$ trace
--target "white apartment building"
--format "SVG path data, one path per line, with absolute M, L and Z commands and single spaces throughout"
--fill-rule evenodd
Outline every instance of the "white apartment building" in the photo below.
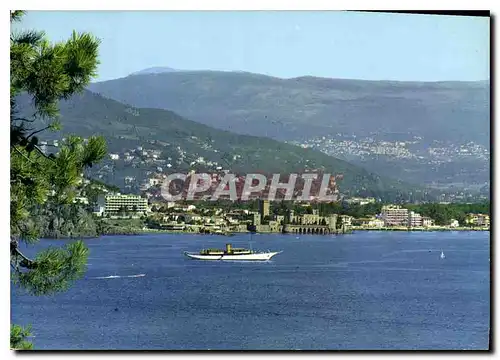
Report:
M 422 226 L 423 222 L 423 219 L 421 215 L 420 214 L 413 211 L 410 211 L 408 214 L 408 226 L 414 227 L 418 227 Z
M 139 213 L 148 211 L 148 200 L 138 195 L 126 195 L 119 194 L 115 195 L 107 195 L 105 198 L 105 206 L 104 213 L 116 213 L 122 210 Z
M 398 205 L 387 205 L 382 207 L 381 216 L 385 226 L 407 226 L 408 222 L 408 215 L 409 217 L 408 209 L 399 207 Z

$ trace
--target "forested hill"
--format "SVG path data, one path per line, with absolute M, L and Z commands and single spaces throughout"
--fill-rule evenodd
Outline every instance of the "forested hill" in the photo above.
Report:
M 109 152 L 119 154 L 121 159 L 106 162 L 93 172 L 100 175 L 101 180 L 123 187 L 125 176 L 133 176 L 137 184 L 161 167 L 163 171 L 181 171 L 216 168 L 216 164 L 236 172 L 253 172 L 257 171 L 269 173 L 278 172 L 285 173 L 316 169 L 335 174 L 343 174 L 344 178 L 339 184 L 340 193 L 370 195 L 381 197 L 408 197 L 411 191 L 417 198 L 421 193 L 416 187 L 383 177 L 317 151 L 279 142 L 268 138 L 241 135 L 216 129 L 184 118 L 173 112 L 159 109 L 135 108 L 90 92 L 86 91 L 60 103 L 61 122 L 63 127 L 61 132 L 46 134 L 54 139 L 66 134 L 74 134 L 85 137 L 97 134 L 103 135 L 108 142 Z M 159 152 L 157 159 L 149 159 L 140 154 L 130 161 L 124 161 L 125 154 L 135 151 L 139 146 L 146 150 L 155 150 Z M 24 103 L 25 112 L 28 106 Z
M 430 142 L 437 140 L 458 143 L 470 141 L 489 146 L 490 100 L 490 81 L 464 82 L 419 82 L 373 81 L 321 78 L 307 76 L 289 79 L 285 79 L 244 72 L 196 71 L 174 71 L 158 68 L 154 72 L 147 69 L 124 78 L 90 84 L 89 89 L 110 98 L 139 107 L 168 109 L 201 123 L 238 133 L 269 137 L 281 140 L 297 140 L 320 136 L 333 136 L 338 133 L 353 134 L 359 137 L 383 135 L 390 141 L 392 133 L 395 138 L 418 136 Z

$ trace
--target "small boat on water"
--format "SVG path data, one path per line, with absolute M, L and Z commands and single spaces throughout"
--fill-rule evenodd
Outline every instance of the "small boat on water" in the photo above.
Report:
M 226 244 L 226 250 L 216 249 L 206 249 L 202 250 L 198 253 L 194 253 L 184 252 L 186 256 L 192 259 L 201 260 L 215 260 L 248 261 L 265 261 L 269 260 L 274 256 L 282 252 L 281 251 L 277 252 L 256 252 L 252 250 L 241 248 L 233 248 L 231 244 Z
M 442 250 L 440 257 L 442 259 L 446 258 L 445 257 L 444 253 Z

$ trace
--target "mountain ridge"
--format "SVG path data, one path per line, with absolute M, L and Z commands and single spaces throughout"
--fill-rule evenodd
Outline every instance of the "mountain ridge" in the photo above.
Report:
M 193 169 L 208 170 L 206 165 L 192 164 L 202 157 L 204 163 L 216 163 L 235 172 L 246 172 L 287 173 L 318 169 L 334 174 L 343 174 L 344 179 L 339 185 L 340 191 L 345 194 L 361 194 L 382 197 L 390 193 L 393 198 L 408 196 L 410 192 L 418 193 L 423 191 L 419 186 L 413 186 L 375 174 L 364 169 L 326 155 L 317 151 L 279 142 L 268 138 L 237 134 L 213 128 L 184 118 L 173 112 L 160 109 L 136 108 L 103 97 L 87 90 L 80 94 L 60 103 L 60 117 L 63 128 L 61 133 L 47 133 L 48 140 L 54 140 L 71 133 L 84 137 L 100 134 L 106 138 L 110 153 L 120 154 L 120 160 L 112 161 L 108 159 L 101 166 L 94 170 L 93 174 L 106 174 L 99 179 L 124 188 L 125 177 L 135 177 L 138 185 L 159 167 L 165 168 L 167 163 L 172 163 L 169 172 L 186 172 Z M 144 159 L 141 153 L 146 150 L 157 151 L 159 155 L 158 160 Z M 135 153 L 136 158 L 131 163 L 124 160 L 125 153 Z M 144 149 L 139 152 L 135 151 L 140 147 Z
M 139 75 L 150 74 L 154 74 L 170 72 L 179 72 L 184 70 L 175 69 L 175 68 L 160 66 L 156 66 L 158 67 L 151 67 L 140 70 L 132 73 L 127 76 Z
M 327 153 L 374 171 L 381 165 L 388 176 L 418 183 L 453 183 L 467 186 L 485 182 L 489 177 L 486 161 L 490 146 L 490 80 L 474 81 L 404 82 L 321 78 L 311 76 L 283 79 L 260 74 L 238 72 L 196 71 L 134 76 L 91 84 L 89 89 L 106 97 L 139 107 L 168 109 L 197 122 L 235 133 L 267 137 L 284 142 L 303 144 L 318 140 L 326 143 L 318 147 Z M 417 152 L 409 159 L 380 155 L 378 145 L 391 141 L 394 149 L 399 142 L 404 142 Z M 482 158 L 455 156 L 441 159 L 431 154 L 431 148 L 459 155 L 461 146 L 472 148 L 477 145 L 484 150 Z M 460 175 L 456 178 L 447 164 L 450 160 Z M 342 147 L 352 147 L 354 152 L 344 156 Z M 328 150 L 331 142 L 338 144 L 336 150 Z M 415 145 L 415 138 L 421 143 Z M 348 144 L 344 139 L 352 139 Z
M 260 75 L 277 79 L 288 80 L 295 80 L 305 78 L 317 79 L 354 81 L 369 82 L 405 83 L 412 84 L 424 84 L 469 83 L 471 84 L 476 83 L 482 83 L 489 84 L 491 79 L 473 80 L 447 80 L 423 81 L 411 80 L 367 79 L 345 78 L 331 77 L 312 75 L 302 75 L 290 77 L 282 77 L 274 75 L 267 75 L 244 70 L 230 70 L 226 71 L 205 69 L 192 70 L 178 69 L 166 66 L 155 66 L 146 68 L 133 72 L 128 75 L 114 79 L 110 79 L 105 81 L 119 80 L 132 75 L 141 75 L 154 73 L 156 74 L 160 73 L 179 72 L 224 72 L 248 74 Z M 95 81 L 91 83 L 97 83 L 102 81 Z
M 306 77 L 282 79 L 260 74 L 210 71 L 165 72 L 152 75 L 138 75 L 90 84 L 88 89 L 104 96 L 133 106 L 171 110 L 192 120 L 225 130 L 244 134 L 269 137 L 283 141 L 295 140 L 326 134 L 345 133 L 368 136 L 374 133 L 406 133 L 431 139 L 436 138 L 458 142 L 469 139 L 485 145 L 489 142 L 489 82 L 398 82 L 353 80 Z

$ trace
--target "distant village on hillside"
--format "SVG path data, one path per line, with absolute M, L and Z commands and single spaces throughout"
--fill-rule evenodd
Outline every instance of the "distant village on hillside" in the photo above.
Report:
M 158 192 L 153 189 L 166 178 L 167 174 L 180 166 L 187 166 L 192 169 L 199 168 L 206 172 L 222 175 L 230 171 L 229 167 L 215 161 L 210 161 L 201 156 L 193 156 L 179 146 L 172 149 L 175 154 L 164 158 L 163 151 L 150 147 L 170 145 L 154 140 L 149 140 L 146 144 L 118 152 L 109 152 L 107 161 L 99 170 L 95 177 L 102 180 L 112 177 L 116 166 L 127 168 L 132 170 L 141 168 L 145 166 L 148 170 L 139 173 L 130 170 L 130 175 L 124 176 L 118 185 L 124 192 L 133 193 L 141 193 L 147 197 L 159 197 Z M 330 155 L 344 157 L 355 156 L 392 156 L 398 158 L 407 157 L 426 162 L 430 161 L 427 156 L 433 157 L 432 163 L 438 164 L 445 163 L 454 157 L 473 158 L 484 162 L 488 168 L 489 151 L 478 144 L 470 143 L 453 149 L 442 146 L 438 144 L 434 147 L 430 147 L 425 158 L 412 152 L 408 149 L 411 144 L 419 141 L 419 138 L 412 142 L 379 142 L 365 139 L 360 142 L 355 139 L 340 140 L 324 139 L 314 139 L 296 145 L 316 148 Z M 439 196 L 439 202 L 473 202 L 489 200 L 489 184 L 483 186 L 488 191 L 477 194 L 472 194 L 462 189 L 451 186 Z M 45 152 L 52 147 L 59 147 L 59 140 L 40 141 L 40 149 Z M 315 168 L 306 166 L 305 171 L 315 172 Z M 242 155 L 232 154 L 232 160 L 236 160 Z

